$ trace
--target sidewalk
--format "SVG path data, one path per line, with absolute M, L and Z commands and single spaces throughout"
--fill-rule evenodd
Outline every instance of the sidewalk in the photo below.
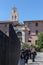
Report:
M 33 63 L 31 59 L 28 60 L 28 64 L 24 64 L 22 59 L 20 62 L 20 65 L 43 65 L 43 53 L 39 52 L 38 51 L 35 59 L 35 63 L 34 61 Z

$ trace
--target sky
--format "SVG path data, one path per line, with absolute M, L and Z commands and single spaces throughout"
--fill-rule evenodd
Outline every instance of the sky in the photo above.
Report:
M 19 15 L 19 22 L 23 23 L 23 21 L 36 20 L 43 20 L 43 0 L 0 0 L 0 21 L 9 21 L 10 19 L 10 15 L 13 7 L 16 7 Z

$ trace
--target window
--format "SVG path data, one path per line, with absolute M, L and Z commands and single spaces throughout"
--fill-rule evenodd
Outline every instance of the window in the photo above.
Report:
M 16 11 L 17 10 L 14 10 L 14 14 Z
M 13 21 L 13 17 L 12 15 L 12 19 Z
M 16 16 L 15 14 L 15 18 L 16 20 Z
M 29 38 L 32 39 L 31 35 Z
M 12 20 L 14 21 L 14 16 L 12 16 Z
M 28 42 L 31 42 L 31 40 L 28 40 Z
M 7 27 L 7 24 L 5 24 L 5 27 Z
M 38 23 L 35 23 L 35 26 L 38 26 Z
M 31 27 L 33 25 L 30 23 L 29 22 L 28 27 Z
M 36 30 L 36 36 L 38 34 L 38 30 Z
M 29 31 L 29 36 L 31 33 L 31 31 Z
M 17 32 L 17 36 L 22 36 L 22 33 L 21 32 Z

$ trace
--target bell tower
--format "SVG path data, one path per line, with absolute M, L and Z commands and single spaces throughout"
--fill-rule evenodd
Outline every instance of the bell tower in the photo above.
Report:
M 10 21 L 18 21 L 18 15 L 17 8 L 15 7 L 11 9 L 13 10 L 12 11 L 10 17 Z

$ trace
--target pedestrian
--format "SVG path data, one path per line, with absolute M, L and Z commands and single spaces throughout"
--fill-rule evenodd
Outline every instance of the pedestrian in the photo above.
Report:
M 24 48 L 23 50 L 22 48 L 21 53 L 20 65 L 25 65 L 24 56 Z
M 36 52 L 35 48 L 33 47 L 31 51 L 31 58 L 33 62 L 35 62 Z
M 29 46 L 28 53 L 28 59 L 31 59 L 31 51 Z
M 30 58 L 30 52 L 29 48 L 26 48 L 25 51 L 24 60 L 25 58 L 25 63 L 28 63 L 28 59 Z

